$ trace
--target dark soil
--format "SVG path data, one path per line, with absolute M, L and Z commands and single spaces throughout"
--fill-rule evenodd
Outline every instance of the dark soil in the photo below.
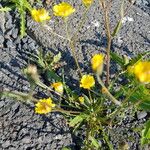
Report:
M 21 71 L 30 61 L 29 53 L 36 54 L 39 47 L 46 51 L 50 51 L 56 54 L 61 50 L 63 57 L 67 64 L 65 67 L 65 75 L 68 85 L 76 87 L 78 84 L 78 76 L 72 55 L 69 48 L 67 41 L 63 40 L 51 35 L 48 31 L 40 27 L 40 25 L 31 20 L 30 17 L 27 17 L 27 36 L 22 39 L 19 36 L 19 16 L 16 10 L 5 13 L 0 13 L 0 58 L 1 70 L 0 74 L 1 84 L 1 88 L 6 89 L 22 91 L 27 92 L 29 89 L 29 84 L 26 78 L 22 75 Z M 78 144 L 74 139 L 68 126 L 63 116 L 58 113 L 54 113 L 44 116 L 35 114 L 32 106 L 23 104 L 14 100 L 7 98 L 2 98 L 0 101 L 0 150 L 58 150 L 65 146 L 68 146 L 78 150 L 77 146 Z M 135 4 L 127 15 L 130 19 L 127 19 L 117 37 L 113 40 L 112 49 L 115 52 L 121 55 L 125 55 L 131 58 L 142 52 L 150 51 L 150 4 L 149 0 L 137 0 Z M 79 41 L 76 45 L 76 51 L 79 63 L 85 72 L 91 72 L 89 61 L 91 57 L 94 53 L 103 52 L 105 53 L 106 41 L 102 16 L 102 11 L 96 1 L 96 4 L 91 7 L 85 24 L 79 34 Z M 129 113 L 120 125 L 115 127 L 112 132 L 112 138 L 115 134 L 115 138 L 111 139 L 113 142 L 115 150 L 117 150 L 119 142 L 125 141 L 129 143 L 130 150 L 142 150 L 139 143 L 140 135 L 136 131 L 130 130 L 130 127 L 135 128 L 143 124 L 149 117 L 148 113 L 139 111 L 137 114 L 132 115 Z M 81 0 L 75 3 L 73 0 L 69 0 L 69 3 L 72 3 L 76 9 L 76 13 L 71 16 L 69 21 L 70 33 L 74 33 L 78 23 L 83 13 L 83 8 L 81 5 Z M 66 36 L 63 23 L 61 19 L 57 23 L 55 16 L 49 21 L 49 25 L 57 31 L 60 35 Z M 111 15 L 111 27 L 114 28 L 119 15 L 120 0 L 116 0 L 113 5 Z M 38 94 L 40 95 L 47 96 L 48 92 L 37 88 Z M 119 70 L 118 68 L 111 67 L 111 77 L 113 80 L 115 72 Z M 0 1 L 0 5 L 3 4 L 1 0 Z

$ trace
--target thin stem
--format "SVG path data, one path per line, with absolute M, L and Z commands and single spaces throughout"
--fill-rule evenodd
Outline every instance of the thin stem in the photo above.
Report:
M 119 109 L 116 110 L 107 117 L 111 118 L 110 124 L 112 124 L 112 123 L 114 119 L 122 109 L 123 108 L 124 108 L 129 99 L 136 90 L 138 89 L 139 85 L 137 86 L 130 92 L 128 97 L 123 101 L 121 106 L 117 108 Z
M 68 29 L 68 24 L 67 19 L 68 18 L 64 19 L 66 28 L 66 31 L 67 37 L 69 41 L 70 46 L 72 53 L 73 56 L 77 67 L 80 74 L 81 77 L 82 75 L 82 73 L 77 59 L 75 51 L 75 46 L 74 41 L 71 40 L 70 37 Z
M 64 18 L 65 25 L 66 35 L 67 33 L 67 38 L 70 42 L 70 36 L 68 28 L 68 18 Z
M 64 113 L 68 115 L 72 115 L 75 116 L 81 113 L 82 112 L 74 111 L 69 111 L 59 108 L 57 108 L 52 111 L 54 112 L 59 112 Z
M 62 98 L 67 99 L 64 97 L 59 93 L 55 91 L 51 88 L 44 84 L 40 81 L 39 81 L 37 82 L 36 83 L 36 84 L 44 89 L 46 89 L 52 92 L 53 92 Z
M 107 75 L 106 77 L 106 81 L 107 87 L 109 85 L 110 71 L 109 73 L 110 65 L 110 53 L 111 43 L 112 39 L 111 38 L 110 23 L 109 13 L 107 8 L 105 8 L 104 13 L 105 28 L 107 37 L 107 46 L 106 50 L 107 56 L 106 65 L 107 63 L 106 68 Z
M 17 100 L 27 102 L 27 101 L 30 102 L 28 101 L 38 102 L 37 98 L 36 100 L 32 95 L 29 94 L 31 93 L 26 94 L 21 92 L 13 91 L 4 91 L 0 92 L 0 94 L 6 96 L 7 97 L 16 98 Z
M 74 42 L 75 41 L 77 40 L 77 36 L 83 25 L 86 19 L 87 13 L 90 7 L 87 7 L 83 14 L 81 21 L 75 33 L 72 37 L 71 40 L 72 38 Z
M 134 1 L 134 2 L 130 2 L 130 4 L 126 10 L 125 9 L 124 17 L 127 15 L 130 9 L 133 5 L 134 4 L 135 0 Z
M 91 104 L 94 103 L 93 99 L 92 98 L 90 90 L 88 90 L 90 100 Z
M 52 30 L 53 29 L 48 26 L 49 25 L 44 24 L 43 27 L 44 27 L 49 31 L 51 31 L 49 32 L 56 36 L 60 38 L 65 40 L 69 40 L 70 39 L 66 38 L 65 37 L 58 34 Z
M 102 81 L 99 76 L 98 74 L 97 77 L 98 82 L 102 87 L 107 95 L 114 104 L 115 102 L 115 104 L 120 106 L 121 104 L 121 102 L 120 102 L 111 94 Z
M 25 94 L 21 92 L 17 92 L 13 91 L 15 92 L 6 91 L 2 91 L 0 94 L 6 96 L 14 98 L 18 99 L 16 100 L 27 102 L 25 101 L 29 100 L 33 102 L 36 102 L 37 104 L 38 100 L 34 98 L 35 97 L 28 95 L 30 94 Z M 82 112 L 74 111 L 70 111 L 64 110 L 60 108 L 57 108 L 52 111 L 54 112 L 58 112 L 56 111 L 67 114 L 68 115 L 72 115 L 76 116 L 76 115 L 81 113 Z
M 70 45 L 74 59 L 75 59 L 75 62 L 79 72 L 80 76 L 82 76 L 82 72 L 79 65 L 75 52 L 75 46 L 73 42 L 71 41 L 70 40 Z
M 102 125 L 100 121 L 98 121 L 99 123 L 99 127 L 102 132 L 104 138 L 110 150 L 114 150 L 113 146 L 110 142 L 109 140 L 109 136 L 105 133 L 104 128 L 103 129 Z
M 114 150 L 113 146 L 110 142 L 109 140 L 109 136 L 104 132 L 104 128 L 102 131 L 103 132 L 103 136 L 110 150 Z
M 110 84 L 108 88 L 110 90 L 119 77 L 119 76 L 123 74 L 128 70 L 124 70 L 126 71 L 123 71 L 117 74 L 115 78 Z
M 86 137 L 85 144 L 87 148 L 87 150 L 89 150 L 89 138 L 90 130 L 89 132 L 90 126 L 90 122 L 88 120 L 87 124 Z

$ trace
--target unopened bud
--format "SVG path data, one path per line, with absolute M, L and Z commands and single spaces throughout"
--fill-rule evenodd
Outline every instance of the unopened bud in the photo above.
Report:
M 107 92 L 107 90 L 104 86 L 101 90 L 103 94 L 106 94 Z
M 37 67 L 34 65 L 29 65 L 26 69 L 26 73 L 32 75 L 37 75 Z
M 36 82 L 39 80 L 38 72 L 37 71 L 37 67 L 34 65 L 29 65 L 24 71 L 24 73 L 28 75 L 28 77 Z

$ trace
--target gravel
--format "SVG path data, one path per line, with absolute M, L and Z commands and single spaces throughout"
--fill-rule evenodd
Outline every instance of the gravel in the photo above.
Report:
M 0 23 L 0 59 L 1 71 L 0 76 L 1 82 L 1 86 L 5 89 L 15 90 L 27 92 L 29 91 L 29 84 L 26 78 L 22 75 L 21 71 L 30 61 L 28 56 L 31 53 L 36 55 L 38 48 L 42 47 L 46 51 L 51 51 L 56 54 L 61 50 L 63 57 L 67 64 L 65 68 L 65 74 L 68 85 L 78 87 L 78 80 L 79 76 L 75 70 L 74 61 L 67 41 L 59 39 L 56 37 L 51 35 L 46 29 L 42 28 L 28 17 L 27 20 L 27 31 L 28 35 L 20 40 L 18 26 L 19 22 L 18 18 L 13 17 L 18 15 L 16 11 L 6 12 L 8 13 L 0 13 L 1 22 Z M 76 149 L 78 143 L 73 138 L 70 130 L 62 114 L 54 113 L 44 116 L 38 115 L 34 113 L 33 107 L 29 106 L 8 98 L 1 98 L 0 105 L 0 149 L 17 150 L 15 149 L 22 150 L 58 150 L 65 146 L 69 146 Z M 148 0 L 146 1 L 138 0 L 135 4 L 125 19 L 122 29 L 113 41 L 112 48 L 113 51 L 123 56 L 133 57 L 138 54 L 149 50 L 150 40 L 150 15 L 149 11 L 150 4 Z M 92 55 L 99 52 L 105 52 L 106 42 L 106 38 L 104 32 L 104 25 L 102 19 L 102 12 L 97 5 L 92 6 L 89 12 L 85 24 L 79 34 L 79 41 L 76 45 L 76 51 L 79 62 L 85 72 L 90 72 L 89 61 Z M 125 142 L 128 143 L 131 150 L 143 150 L 139 145 L 139 134 L 129 128 L 136 127 L 142 124 L 147 120 L 149 115 L 145 112 L 138 112 L 136 116 L 132 115 L 126 116 L 119 126 L 114 127 L 112 135 L 114 135 L 117 139 L 112 139 L 115 149 L 117 149 L 120 141 L 126 139 Z M 69 0 L 76 8 L 77 11 L 70 17 L 69 24 L 71 34 L 75 33 L 75 28 L 79 22 L 83 12 L 83 8 L 80 1 L 75 4 L 73 0 Z M 65 30 L 62 30 L 64 26 L 63 22 L 60 18 L 59 25 L 55 20 L 56 20 L 54 16 L 48 24 L 60 34 L 66 37 Z M 119 18 L 118 13 L 120 1 L 116 0 L 112 8 L 111 27 L 115 28 L 115 21 Z M 114 73 L 119 69 L 112 67 L 112 78 L 114 78 Z M 37 89 L 41 92 L 41 89 Z

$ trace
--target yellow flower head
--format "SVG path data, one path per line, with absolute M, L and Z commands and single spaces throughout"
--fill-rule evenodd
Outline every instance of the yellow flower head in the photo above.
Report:
M 93 0 L 82 0 L 83 4 L 87 7 L 89 7 L 93 2 Z
M 133 72 L 139 81 L 143 83 L 150 83 L 150 61 L 141 61 L 137 63 L 133 66 Z
M 85 89 L 89 89 L 95 85 L 95 81 L 93 76 L 89 75 L 83 75 L 80 82 L 80 87 L 83 87 Z
M 44 114 L 48 113 L 52 111 L 52 107 L 55 107 L 55 104 L 53 104 L 51 98 L 47 98 L 49 99 L 40 99 L 38 103 L 36 104 L 35 105 L 35 112 L 39 114 Z
M 56 16 L 64 17 L 64 18 L 69 16 L 70 15 L 74 12 L 75 12 L 75 10 L 70 4 L 66 2 L 63 2 L 59 4 L 54 6 L 53 9 L 55 17 Z
M 91 62 L 93 71 L 95 71 L 99 73 L 100 74 L 101 74 L 103 69 L 103 65 L 104 55 L 102 54 L 96 54 L 92 57 Z
M 31 15 L 34 21 L 35 20 L 37 22 L 42 22 L 50 19 L 49 13 L 43 8 L 41 9 L 34 9 L 31 11 Z
M 63 94 L 63 84 L 61 82 L 57 82 L 55 84 L 54 82 L 51 86 L 55 89 L 55 91 L 61 94 Z
M 83 104 L 84 102 L 84 98 L 85 97 L 81 96 L 78 98 L 80 103 Z

